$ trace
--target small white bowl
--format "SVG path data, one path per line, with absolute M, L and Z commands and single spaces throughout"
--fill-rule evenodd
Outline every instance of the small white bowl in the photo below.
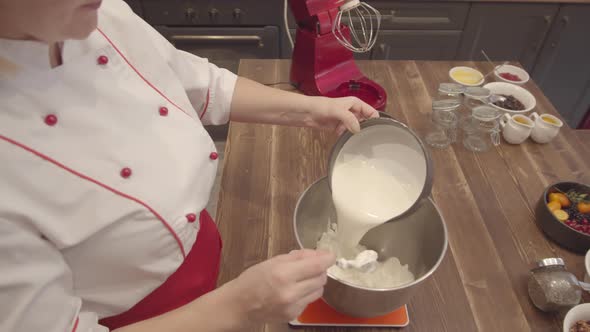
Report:
M 504 82 L 521 85 L 527 83 L 530 79 L 530 75 L 523 69 L 519 67 L 511 65 L 504 65 L 502 66 L 500 65 L 495 67 L 494 74 L 497 79 Z M 503 73 L 509 73 L 517 76 L 522 79 L 519 81 L 512 81 L 504 78 L 499 75 Z
M 484 83 L 484 75 L 479 71 L 471 67 L 461 66 L 456 66 L 458 67 L 454 67 L 449 70 L 449 75 L 451 79 L 455 82 L 464 86 L 479 86 Z M 475 75 L 478 75 L 482 79 L 475 84 L 472 84 L 464 82 L 462 82 L 456 79 L 453 75 L 456 71 L 462 70 L 467 72 L 471 72 Z
M 583 303 L 585 304 L 580 304 L 574 307 L 568 311 L 563 321 L 563 332 L 569 332 L 570 328 L 578 321 L 581 320 L 590 321 L 590 303 Z
M 533 110 L 536 106 L 536 99 L 529 91 L 522 87 L 510 83 L 500 82 L 494 82 L 483 85 L 483 88 L 489 89 L 492 94 L 512 95 L 525 105 L 525 110 L 518 111 L 506 109 L 493 104 L 490 105 L 504 112 L 508 113 L 517 114 L 521 114 L 529 112 Z

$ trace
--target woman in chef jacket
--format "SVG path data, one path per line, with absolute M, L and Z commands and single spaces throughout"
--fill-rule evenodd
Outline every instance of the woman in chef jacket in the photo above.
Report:
M 328 266 L 334 263 L 333 254 L 313 251 L 296 251 L 275 257 L 245 270 L 239 277 L 215 290 L 220 258 L 221 242 L 214 223 L 205 210 L 217 169 L 217 152 L 203 125 L 224 123 L 228 120 L 359 131 L 358 120 L 376 116 L 376 111 L 356 98 L 333 99 L 303 96 L 266 87 L 223 70 L 194 55 L 177 50 L 119 0 L 44 0 L 0 0 L 0 331 L 22 332 L 119 331 L 124 332 L 175 331 L 244 331 L 251 324 L 288 320 L 298 315 L 307 304 L 321 296 Z

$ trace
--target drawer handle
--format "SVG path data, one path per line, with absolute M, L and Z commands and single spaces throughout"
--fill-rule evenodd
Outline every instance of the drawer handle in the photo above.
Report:
M 393 24 L 450 24 L 451 20 L 447 17 L 402 17 L 396 16 L 396 11 L 391 10 L 389 15 L 382 15 L 382 20 L 389 20 Z
M 223 42 L 253 42 L 257 43 L 259 48 L 265 47 L 264 46 L 261 36 L 251 35 L 174 35 L 169 38 L 174 42 L 190 41 L 199 42 L 212 42 L 216 41 Z

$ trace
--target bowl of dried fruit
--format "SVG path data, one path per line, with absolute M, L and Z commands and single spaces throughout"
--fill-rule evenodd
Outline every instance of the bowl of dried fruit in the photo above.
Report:
M 502 82 L 494 82 L 483 85 L 483 88 L 489 89 L 493 95 L 500 95 L 506 98 L 506 100 L 496 102 L 490 105 L 504 112 L 513 114 L 526 113 L 532 111 L 536 106 L 536 99 L 529 91 L 522 87 L 514 84 Z
M 578 253 L 584 253 L 590 249 L 590 186 L 573 182 L 560 182 L 550 186 L 545 190 L 536 207 L 536 219 L 539 226 L 548 237 L 560 245 L 568 249 Z
M 590 303 L 578 304 L 580 305 L 575 306 L 569 310 L 564 318 L 563 325 L 563 332 L 590 332 Z
M 497 80 L 501 81 L 520 85 L 524 84 L 530 80 L 530 75 L 523 69 L 519 67 L 511 65 L 501 65 L 495 67 L 494 74 Z

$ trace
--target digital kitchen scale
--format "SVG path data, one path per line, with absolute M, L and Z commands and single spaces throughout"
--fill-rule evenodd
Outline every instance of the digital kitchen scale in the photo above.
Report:
M 388 314 L 381 316 L 369 318 L 363 318 L 351 317 L 336 311 L 321 299 L 309 304 L 298 318 L 289 323 L 293 327 L 308 326 L 328 326 L 351 327 L 406 327 L 409 323 L 409 317 L 406 305 Z

